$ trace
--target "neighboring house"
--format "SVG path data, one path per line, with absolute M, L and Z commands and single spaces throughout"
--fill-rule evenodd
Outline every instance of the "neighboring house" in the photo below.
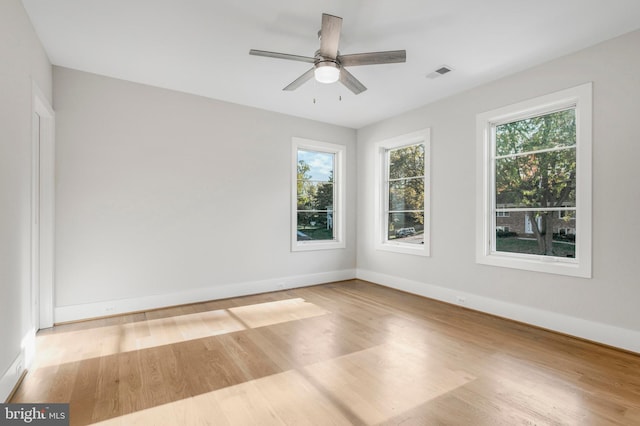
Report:
M 496 212 L 496 231 L 514 232 L 519 236 L 531 236 L 534 234 L 532 212 L 527 212 L 518 211 L 516 212 Z M 575 217 L 568 217 L 566 211 L 553 212 L 552 218 L 552 229 L 554 234 L 569 235 L 575 235 Z M 540 225 L 540 218 L 538 218 L 538 225 Z

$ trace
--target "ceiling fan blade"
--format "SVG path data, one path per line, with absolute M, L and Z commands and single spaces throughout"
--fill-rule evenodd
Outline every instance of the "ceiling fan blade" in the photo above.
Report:
M 307 71 L 283 89 L 283 90 L 288 91 L 292 91 L 296 89 L 306 82 L 307 81 L 314 77 L 314 73 L 315 67 L 313 67 Z
M 342 84 L 350 90 L 356 95 L 368 89 L 358 80 L 350 73 L 345 69 L 341 67 L 340 73 L 340 77 L 339 79 Z
M 282 59 L 292 60 L 310 63 L 315 63 L 315 58 L 297 55 L 274 52 L 259 50 L 251 49 L 249 52 L 250 55 L 260 56 L 267 57 Z
M 322 14 L 322 24 L 320 32 L 320 48 L 319 52 L 321 56 L 332 59 L 336 59 L 337 55 L 342 24 L 342 18 L 327 14 Z
M 367 65 L 382 64 L 406 62 L 406 50 L 397 50 L 395 51 L 390 51 L 376 52 L 342 55 L 337 58 L 342 66 L 352 66 Z

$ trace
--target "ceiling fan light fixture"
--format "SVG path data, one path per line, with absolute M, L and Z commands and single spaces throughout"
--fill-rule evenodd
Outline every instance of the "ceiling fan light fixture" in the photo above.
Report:
M 321 83 L 328 84 L 333 83 L 339 80 L 340 74 L 340 69 L 338 65 L 335 61 L 327 60 L 318 62 L 315 67 L 314 74 L 316 81 Z

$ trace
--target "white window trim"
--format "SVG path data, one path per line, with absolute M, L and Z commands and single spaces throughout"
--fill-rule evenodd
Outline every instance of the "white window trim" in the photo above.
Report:
M 483 113 L 477 115 L 476 189 L 476 262 L 482 264 L 587 278 L 592 277 L 592 86 L 591 82 L 582 85 Z M 491 238 L 495 214 L 493 203 L 492 141 L 491 128 L 493 123 L 511 121 L 546 113 L 572 105 L 576 105 L 576 127 L 577 139 L 576 156 L 577 178 L 576 209 L 580 218 L 576 223 L 576 258 L 572 259 L 547 256 L 541 256 L 491 251 Z
M 415 255 L 430 256 L 430 220 L 431 216 L 430 189 L 431 184 L 430 173 L 431 169 L 430 140 L 430 128 L 422 130 L 385 140 L 375 144 L 375 170 L 374 179 L 378 186 L 375 196 L 375 217 L 374 222 L 375 248 L 379 250 Z M 388 203 L 388 196 L 385 183 L 387 174 L 386 165 L 386 150 L 424 143 L 425 151 L 425 175 L 424 214 L 424 244 L 416 244 L 388 241 L 386 233 L 386 207 Z
M 341 249 L 346 247 L 345 234 L 345 223 L 346 217 L 345 213 L 346 175 L 345 169 L 346 159 L 346 146 L 296 137 L 292 137 L 292 141 L 291 208 L 291 251 L 305 251 L 329 249 Z M 297 165 L 299 149 L 329 153 L 334 155 L 334 169 L 333 173 L 334 185 L 333 228 L 335 238 L 331 240 L 319 240 L 297 241 Z

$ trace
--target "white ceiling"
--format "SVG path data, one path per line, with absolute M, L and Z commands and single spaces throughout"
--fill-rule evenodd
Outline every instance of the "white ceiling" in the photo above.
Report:
M 636 29 L 640 28 L 640 0 L 631 0 L 258 0 L 22 0 L 52 64 L 355 128 L 383 119 Z M 338 83 L 326 85 L 311 80 L 294 92 L 285 92 L 281 89 L 311 67 L 306 63 L 251 56 L 247 53 L 251 48 L 313 57 L 318 47 L 317 33 L 323 12 L 342 17 L 341 54 L 403 49 L 407 51 L 407 63 L 353 67 L 348 69 L 369 89 L 356 96 Z M 427 74 L 444 64 L 454 68 L 453 72 L 435 79 L 426 78 Z

